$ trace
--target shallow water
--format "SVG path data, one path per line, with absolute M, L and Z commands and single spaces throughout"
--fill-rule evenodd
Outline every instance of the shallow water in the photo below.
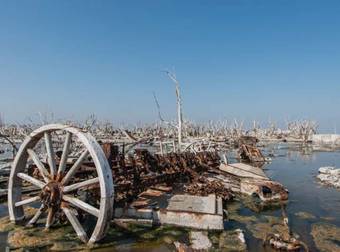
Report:
M 320 185 L 316 179 L 318 172 L 318 168 L 325 166 L 333 166 L 340 167 L 340 152 L 310 152 L 310 148 L 302 148 L 299 146 L 279 145 L 281 146 L 273 146 L 270 152 L 274 151 L 275 155 L 271 163 L 264 166 L 265 172 L 270 178 L 283 184 L 289 191 L 289 200 L 286 206 L 286 210 L 289 221 L 289 225 L 292 232 L 297 234 L 301 237 L 300 239 L 306 243 L 311 251 L 318 251 L 313 241 L 311 234 L 311 224 L 319 222 L 324 222 L 333 224 L 340 227 L 340 190 L 325 186 Z M 277 210 L 263 210 L 259 213 L 246 207 L 241 210 L 242 214 L 259 216 L 264 215 L 282 216 L 282 211 L 279 207 Z M 261 241 L 255 239 L 246 231 L 246 237 L 250 251 L 270 251 L 264 249 Z M 299 212 L 307 212 L 317 217 L 313 219 L 303 219 L 295 214 Z M 243 227 L 235 222 L 232 226 Z M 269 151 L 267 147 L 264 152 Z
M 269 177 L 283 184 L 289 191 L 289 200 L 286 206 L 286 210 L 289 220 L 289 224 L 292 232 L 298 234 L 301 240 L 307 244 L 311 251 L 318 251 L 313 241 L 311 234 L 311 224 L 318 222 L 330 223 L 340 227 L 340 190 L 320 185 L 315 178 L 318 168 L 322 166 L 333 166 L 340 167 L 340 152 L 312 152 L 310 147 L 304 147 L 293 145 L 275 145 L 267 146 L 263 151 L 267 153 L 275 154 L 271 163 L 265 165 L 264 168 Z M 98 251 L 112 251 L 112 249 L 120 251 L 162 251 L 173 250 L 175 247 L 160 243 L 141 243 L 137 244 L 134 240 L 129 239 L 114 248 L 106 248 Z M 260 222 L 264 215 L 281 217 L 282 213 L 281 207 L 265 208 L 260 211 L 260 208 L 250 204 L 242 203 L 238 213 L 243 216 L 252 216 L 257 218 L 257 222 Z M 251 232 L 247 227 L 247 223 L 243 223 L 233 220 L 225 223 L 225 227 L 228 229 L 241 227 L 245 232 L 245 236 L 249 251 L 271 251 L 271 249 L 262 247 L 262 241 L 253 237 Z M 6 246 L 6 240 L 7 234 L 0 234 L 0 251 L 4 251 Z M 295 214 L 299 212 L 308 212 L 316 217 L 312 219 L 303 219 Z M 0 216 L 6 215 L 8 211 L 4 203 L 0 207 Z M 228 205 L 227 208 L 233 207 L 233 204 L 241 204 L 236 202 Z

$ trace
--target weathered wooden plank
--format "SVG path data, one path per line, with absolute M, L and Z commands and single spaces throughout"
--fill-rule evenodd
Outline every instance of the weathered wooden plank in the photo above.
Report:
M 40 198 L 39 196 L 35 196 L 35 197 L 28 198 L 21 201 L 15 203 L 15 205 L 16 207 L 29 204 L 37 201 L 41 199 Z
M 27 226 L 33 226 L 38 220 L 43 212 L 44 207 L 43 206 L 42 204 L 35 214 L 32 219 L 28 222 Z
M 56 169 L 55 156 L 53 148 L 51 136 L 50 132 L 45 132 L 44 135 L 45 139 L 46 151 L 47 151 L 48 163 L 50 167 L 50 173 L 53 178 L 56 174 Z
M 40 160 L 37 154 L 31 149 L 27 149 L 27 151 L 29 155 L 37 167 L 45 182 L 48 183 L 49 181 L 48 176 L 49 178 L 49 173 L 42 162 Z
M 73 176 L 74 174 L 81 165 L 82 163 L 88 155 L 89 153 L 90 152 L 86 149 L 81 155 L 76 162 L 67 173 L 65 177 L 63 178 L 62 183 L 64 185 L 66 185 Z
M 268 180 L 268 178 L 261 168 L 256 167 L 241 163 L 235 163 L 233 164 L 221 164 L 220 166 L 220 170 L 231 174 L 240 177 L 250 178 L 263 179 Z
M 72 137 L 72 133 L 71 132 L 67 132 L 65 139 L 65 141 L 61 158 L 58 169 L 58 174 L 62 174 L 64 171 L 66 167 L 67 160 L 70 148 L 71 141 Z
M 94 178 L 81 182 L 77 183 L 67 186 L 66 185 L 63 189 L 63 192 L 66 193 L 76 190 L 83 187 L 89 186 L 94 184 L 98 184 L 99 182 L 99 178 L 97 177 L 98 178 Z
M 43 182 L 28 175 L 24 173 L 18 173 L 17 176 L 18 177 L 38 187 L 42 189 L 45 186 L 45 182 L 44 184 Z
M 54 216 L 54 210 L 53 208 L 49 208 L 47 217 L 46 222 L 45 228 L 48 229 L 49 229 L 53 222 Z
M 63 195 L 63 200 L 70 203 L 75 206 L 97 217 L 99 217 L 99 213 L 100 213 L 99 209 L 96 208 L 92 206 L 85 202 L 73 197 L 65 195 Z
M 76 232 L 79 238 L 85 243 L 89 240 L 88 239 L 87 235 L 79 221 L 75 215 L 70 209 L 66 207 L 62 207 L 62 209 L 65 214 Z

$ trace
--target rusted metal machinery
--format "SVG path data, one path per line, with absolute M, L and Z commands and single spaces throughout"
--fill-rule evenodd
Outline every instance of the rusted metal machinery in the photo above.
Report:
M 26 139 L 20 147 L 14 161 L 9 179 L 8 204 L 10 218 L 13 222 L 29 225 L 33 225 L 42 220 L 42 215 L 47 215 L 45 225 L 47 229 L 56 222 L 63 222 L 67 219 L 71 224 L 79 237 L 83 242 L 94 243 L 103 237 L 112 217 L 114 203 L 118 205 L 131 201 L 139 194 L 151 186 L 163 183 L 170 184 L 180 180 L 195 181 L 199 179 L 199 174 L 212 168 L 219 168 L 219 154 L 212 152 L 206 152 L 194 154 L 189 152 L 181 153 L 172 153 L 164 155 L 152 155 L 145 149 L 136 150 L 134 155 L 126 157 L 118 151 L 118 147 L 111 144 L 105 144 L 99 145 L 91 135 L 76 128 L 57 124 L 44 126 L 32 132 Z M 38 188 L 38 194 L 28 195 L 23 193 L 23 187 L 28 184 Z M 26 207 L 33 203 L 40 206 L 33 216 L 29 216 L 29 211 L 25 211 Z M 84 225 L 86 221 L 85 216 L 95 217 L 94 225 Z M 61 141 L 65 141 L 63 145 L 58 145 Z M 215 189 L 221 191 L 215 184 Z M 204 194 L 204 188 L 199 191 Z M 209 193 L 213 192 L 211 187 Z
M 225 200 L 231 199 L 235 193 L 252 195 L 257 194 L 262 201 L 281 200 L 286 200 L 288 196 L 287 192 L 281 184 L 271 181 L 265 175 L 261 169 L 241 164 L 221 164 L 218 152 L 189 152 L 161 154 L 152 154 L 146 149 L 135 148 L 134 152 L 127 155 L 112 143 L 99 143 L 88 133 L 74 127 L 56 124 L 50 124 L 42 127 L 32 132 L 25 140 L 20 147 L 12 165 L 8 186 L 8 204 L 10 219 L 18 224 L 31 225 L 41 224 L 45 219 L 45 226 L 48 230 L 55 223 L 63 223 L 68 220 L 71 224 L 82 242 L 93 243 L 104 237 L 116 207 L 124 207 L 136 199 L 140 194 L 148 189 L 157 185 L 173 186 L 178 183 L 183 185 L 182 192 L 203 196 L 213 194 Z M 29 208 L 30 204 L 38 209 L 33 215 Z
M 259 162 L 261 163 L 265 162 L 265 159 L 263 155 L 259 149 L 254 145 L 249 145 L 243 144 L 239 147 L 238 152 L 239 157 L 242 161 L 251 162 Z

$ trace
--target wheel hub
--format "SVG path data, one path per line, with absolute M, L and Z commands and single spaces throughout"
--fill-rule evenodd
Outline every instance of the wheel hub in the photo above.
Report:
M 55 181 L 50 181 L 52 182 L 47 183 L 42 190 L 41 194 L 40 195 L 41 200 L 44 205 L 50 208 L 59 208 L 62 200 L 62 192 L 61 188 L 60 183 L 59 183 Z

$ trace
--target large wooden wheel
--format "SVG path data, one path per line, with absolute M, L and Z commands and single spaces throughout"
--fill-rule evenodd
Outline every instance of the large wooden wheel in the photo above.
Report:
M 8 195 L 8 208 L 11 221 L 28 225 L 34 225 L 40 223 L 46 219 L 45 226 L 47 229 L 58 220 L 55 220 L 61 216 L 70 222 L 80 239 L 84 242 L 93 243 L 99 240 L 103 237 L 112 217 L 114 190 L 112 176 L 112 172 L 102 149 L 93 137 L 88 133 L 84 132 L 77 128 L 58 124 L 50 124 L 42 127 L 32 132 L 25 140 L 21 146 L 14 160 L 9 180 Z M 95 166 L 93 174 L 90 177 L 82 178 L 75 176 L 84 162 L 88 162 Z M 80 197 L 79 191 L 91 193 L 97 187 L 98 195 L 100 186 L 100 194 L 95 201 L 87 202 Z M 38 188 L 40 193 L 35 196 L 28 196 L 23 193 L 23 184 L 29 184 Z M 68 162 L 68 157 L 75 145 L 83 147 L 75 162 Z M 93 228 L 89 230 L 81 224 L 80 218 L 84 215 L 93 220 Z M 63 139 L 62 151 L 57 159 L 55 138 Z M 25 214 L 25 208 L 30 205 L 38 207 L 34 215 L 28 218 L 28 214 Z M 34 175 L 28 172 L 28 164 L 33 162 L 36 171 Z M 39 146 L 46 151 L 45 158 L 36 150 Z

